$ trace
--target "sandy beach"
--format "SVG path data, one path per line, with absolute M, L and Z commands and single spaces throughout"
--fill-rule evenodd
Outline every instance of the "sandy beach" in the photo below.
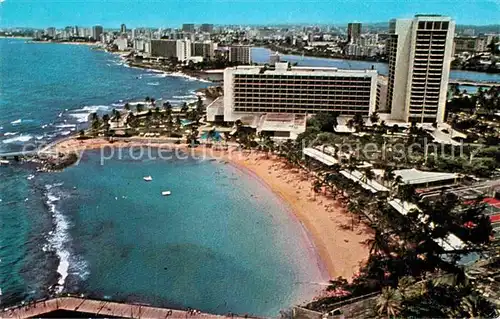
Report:
M 183 145 L 178 145 L 170 143 L 136 141 L 132 138 L 126 141 L 121 140 L 111 143 L 104 138 L 83 140 L 69 139 L 52 146 L 51 150 L 64 153 L 71 152 L 81 152 L 85 150 L 115 147 L 131 147 L 148 146 L 182 150 L 194 156 L 201 156 L 225 160 L 243 170 L 247 170 L 259 178 L 287 203 L 297 219 L 306 227 L 331 279 L 341 276 L 349 280 L 358 271 L 360 264 L 368 257 L 369 249 L 363 242 L 371 237 L 371 231 L 362 224 L 355 223 L 352 230 L 353 220 L 350 213 L 337 201 L 326 197 L 323 192 L 314 193 L 312 189 L 312 179 L 308 177 L 307 172 L 298 168 L 291 167 L 283 160 L 275 156 L 268 156 L 262 153 L 241 151 L 231 147 L 226 151 L 217 151 L 201 146 L 195 149 L 190 149 Z

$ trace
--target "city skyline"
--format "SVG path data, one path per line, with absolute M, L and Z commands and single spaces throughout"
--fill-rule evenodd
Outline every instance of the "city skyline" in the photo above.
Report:
M 110 28 L 118 27 L 125 22 L 128 28 L 145 27 L 180 27 L 184 22 L 197 24 L 208 23 L 224 25 L 320 24 L 343 25 L 349 22 L 380 23 L 395 18 L 412 18 L 415 14 L 426 13 L 439 14 L 449 16 L 459 24 L 466 25 L 489 25 L 498 23 L 497 13 L 500 9 L 500 4 L 495 1 L 462 2 L 449 0 L 424 3 L 412 0 L 402 2 L 390 0 L 381 4 L 371 1 L 363 3 L 351 1 L 333 3 L 325 1 L 287 2 L 280 0 L 267 1 L 258 4 L 254 1 L 236 1 L 210 0 L 189 2 L 171 1 L 167 3 L 151 1 L 138 1 L 124 6 L 122 1 L 87 1 L 83 7 L 77 2 L 47 0 L 36 2 L 21 0 L 5 0 L 0 3 L 0 28 L 19 27 L 44 28 L 50 26 L 62 28 L 68 25 L 100 25 Z M 270 10 L 262 10 L 262 3 Z

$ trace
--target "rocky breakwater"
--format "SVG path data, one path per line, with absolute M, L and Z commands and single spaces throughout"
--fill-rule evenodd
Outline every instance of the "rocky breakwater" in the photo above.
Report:
M 36 156 L 32 161 L 40 164 L 39 165 L 36 171 L 45 172 L 49 172 L 60 171 L 67 167 L 68 167 L 74 164 L 78 161 L 78 155 L 75 153 L 57 153 L 59 154 L 50 155 Z

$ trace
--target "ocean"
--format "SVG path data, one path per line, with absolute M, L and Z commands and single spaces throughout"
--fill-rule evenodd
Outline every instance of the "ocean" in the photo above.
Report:
M 325 278 L 306 231 L 290 212 L 287 206 L 258 180 L 235 167 L 221 162 L 189 158 L 182 160 L 134 159 L 135 150 L 125 149 L 123 159 L 113 158 L 101 165 L 99 151 L 87 152 L 79 164 L 57 173 L 37 173 L 28 165 L 0 166 L 0 301 L 2 305 L 48 296 L 49 291 L 79 293 L 98 298 L 126 300 L 163 306 L 188 307 L 221 314 L 229 312 L 271 316 L 292 305 L 312 297 Z M 87 46 L 33 43 L 15 39 L 0 39 L 0 153 L 21 149 L 25 143 L 47 143 L 85 128 L 88 113 L 95 111 L 102 113 L 121 107 L 127 102 L 140 102 L 147 96 L 175 104 L 196 100 L 195 90 L 211 85 L 191 78 L 126 67 L 117 56 L 92 49 Z M 289 60 L 304 65 L 325 65 L 341 67 L 364 68 L 368 62 L 333 60 L 285 56 Z M 452 76 L 476 80 L 500 80 L 498 75 L 453 71 Z M 253 50 L 253 60 L 266 63 L 269 51 L 257 48 Z M 152 183 L 145 183 L 142 178 L 148 175 L 153 177 Z M 173 192 L 168 198 L 160 195 L 165 189 Z M 383 74 L 384 64 L 375 66 Z
M 311 298 L 325 280 L 324 270 L 302 225 L 295 219 L 286 205 L 257 179 L 228 164 L 216 161 L 195 159 L 169 160 L 134 159 L 134 150 L 127 149 L 122 159 L 114 158 L 101 165 L 99 151 L 86 152 L 79 164 L 57 173 L 37 173 L 28 165 L 0 166 L 0 301 L 3 305 L 44 297 L 51 293 L 82 293 L 91 297 L 139 302 L 162 306 L 187 307 L 220 314 L 230 312 L 271 316 L 288 307 Z M 122 107 L 124 103 L 141 101 L 147 96 L 176 104 L 196 99 L 195 91 L 211 84 L 184 77 L 125 67 L 118 57 L 86 46 L 32 43 L 14 39 L 0 39 L 0 152 L 18 150 L 26 143 L 46 143 L 73 133 L 86 125 L 86 118 L 91 111 L 103 112 Z M 142 178 L 150 174 L 154 180 L 147 184 Z M 163 190 L 171 190 L 172 196 L 161 196 Z

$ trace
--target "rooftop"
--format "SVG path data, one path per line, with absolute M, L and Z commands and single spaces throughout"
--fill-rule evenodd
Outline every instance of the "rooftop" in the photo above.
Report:
M 235 71 L 239 74 L 253 74 L 286 75 L 334 75 L 332 74 L 351 76 L 377 76 L 377 70 L 363 70 L 341 69 L 336 68 L 332 67 L 288 67 L 287 63 L 276 63 L 276 69 L 269 68 L 267 69 L 263 66 L 239 66 L 231 68 L 227 68 Z
M 305 148 L 303 151 L 304 155 L 308 156 L 328 166 L 331 166 L 338 163 L 338 160 L 336 159 L 332 156 L 326 154 L 316 149 L 312 148 Z
M 422 171 L 421 171 L 414 168 L 410 169 L 395 170 L 394 173 L 397 176 L 401 176 L 404 184 L 411 184 L 413 185 L 429 183 L 441 181 L 453 180 L 460 177 L 455 173 L 430 172 Z

